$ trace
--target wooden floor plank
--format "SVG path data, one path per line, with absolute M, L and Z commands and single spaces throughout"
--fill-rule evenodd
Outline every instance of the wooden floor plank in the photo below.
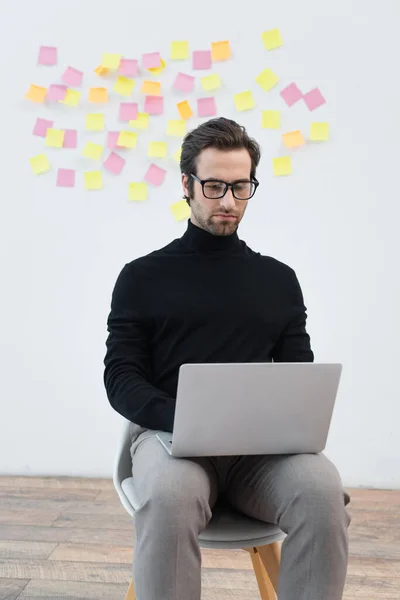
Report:
M 0 577 L 0 600 L 15 600 L 21 597 L 20 595 L 29 582 L 29 579 L 8 579 Z
M 15 559 L 29 559 L 33 558 L 42 559 L 47 559 L 57 546 L 57 543 L 51 543 L 32 541 L 22 541 L 0 540 L 0 560 Z
M 122 546 L 133 545 L 134 537 L 134 528 L 130 522 L 129 527 L 121 529 L 92 528 L 62 527 L 39 526 L 19 525 L 0 525 L 0 539 L 3 540 L 35 541 L 64 543 L 91 543 L 108 544 Z
M 48 560 L 61 561 L 90 562 L 103 562 L 127 564 L 131 565 L 133 556 L 133 547 L 124 547 L 112 546 L 108 544 L 70 544 L 60 543 L 53 551 L 48 558 Z
M 36 598 L 43 600 L 71 600 L 75 599 L 82 600 L 123 600 L 128 587 L 128 583 L 115 584 L 111 584 L 83 582 L 42 580 L 31 580 L 17 600 L 30 600 Z

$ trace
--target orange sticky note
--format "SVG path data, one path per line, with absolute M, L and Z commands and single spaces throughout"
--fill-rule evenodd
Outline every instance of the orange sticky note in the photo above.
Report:
M 144 80 L 142 85 L 141 92 L 145 94 L 150 95 L 157 96 L 161 94 L 161 84 L 160 82 Z
M 108 102 L 108 92 L 106 88 L 90 88 L 89 91 L 89 101 L 95 103 L 104 103 Z
M 187 100 L 178 103 L 177 106 L 179 113 L 180 113 L 181 119 L 185 119 L 185 120 L 193 116 L 193 112 Z
M 46 88 L 42 87 L 32 84 L 29 89 L 26 95 L 25 94 L 25 99 L 38 103 L 43 103 L 46 97 L 47 92 Z
M 219 42 L 215 42 L 211 44 L 212 60 L 215 61 L 221 61 L 229 59 L 231 56 L 231 52 L 230 45 L 229 41 L 221 41 Z
M 100 65 L 95 69 L 95 73 L 100 76 L 103 76 L 109 73 L 110 69 L 107 68 Z
M 295 148 L 304 145 L 305 141 L 303 136 L 300 130 L 296 130 L 282 135 L 283 141 L 286 147 L 291 148 Z

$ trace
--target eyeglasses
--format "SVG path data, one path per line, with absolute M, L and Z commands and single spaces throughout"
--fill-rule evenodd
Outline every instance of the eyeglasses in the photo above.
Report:
M 225 196 L 225 195 L 230 187 L 234 198 L 240 200 L 248 200 L 254 195 L 259 183 L 257 179 L 253 178 L 250 180 L 239 180 L 232 183 L 228 183 L 224 181 L 216 179 L 211 179 L 201 180 L 193 174 L 190 174 L 192 178 L 202 185 L 203 194 L 206 198 L 213 199 L 219 199 Z

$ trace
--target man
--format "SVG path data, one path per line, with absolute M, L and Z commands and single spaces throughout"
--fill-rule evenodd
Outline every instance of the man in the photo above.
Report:
M 231 362 L 312 362 L 313 356 L 305 326 L 306 312 L 300 287 L 293 270 L 275 259 L 255 253 L 237 236 L 237 228 L 258 185 L 255 175 L 260 156 L 259 145 L 234 121 L 219 117 L 204 123 L 184 137 L 181 157 L 182 187 L 192 213 L 184 236 L 161 249 L 127 264 L 120 274 L 113 293 L 108 325 L 107 353 L 105 359 L 105 384 L 109 400 L 115 410 L 132 422 L 132 467 L 139 508 L 135 514 L 135 538 L 134 581 L 138 600 L 200 600 L 200 575 L 201 557 L 197 539 L 199 532 L 206 527 L 218 495 L 222 494 L 234 508 L 257 519 L 278 524 L 287 535 L 282 547 L 278 600 L 339 600 L 342 596 L 347 567 L 349 514 L 345 507 L 351 499 L 344 490 L 336 467 L 322 454 L 209 457 L 190 459 L 172 458 L 155 438 L 158 430 L 172 431 L 179 366 L 184 363 Z

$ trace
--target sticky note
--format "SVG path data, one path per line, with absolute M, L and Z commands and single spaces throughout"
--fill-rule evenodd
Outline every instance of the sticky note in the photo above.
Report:
M 277 27 L 273 29 L 269 30 L 262 33 L 262 38 L 264 45 L 267 50 L 271 50 L 282 46 L 283 42 L 280 31 Z
M 147 198 L 147 183 L 141 182 L 132 182 L 129 186 L 129 199 L 132 201 L 145 201 Z
M 148 155 L 149 157 L 158 158 L 164 158 L 167 154 L 167 144 L 164 142 L 150 142 L 149 144 L 148 151 Z
M 63 147 L 64 137 L 64 131 L 58 129 L 48 128 L 46 133 L 45 144 L 47 147 L 61 148 Z
M 82 155 L 87 158 L 89 158 L 95 160 L 99 160 L 101 157 L 103 150 L 103 146 L 91 142 L 87 142 L 83 150 Z
M 57 172 L 57 178 L 56 185 L 59 187 L 74 187 L 75 185 L 75 171 L 76 170 L 59 168 Z
M 235 106 L 238 111 L 250 110 L 250 109 L 254 108 L 255 104 L 253 96 L 251 91 L 247 90 L 247 91 L 239 93 L 234 95 L 234 100 Z
M 194 88 L 195 82 L 195 77 L 193 76 L 182 73 L 178 73 L 175 79 L 173 86 L 177 90 L 187 93 L 191 92 Z
M 30 159 L 30 162 L 32 169 L 36 175 L 49 171 L 51 167 L 46 155 L 44 153 L 39 155 L 38 155 Z
M 262 110 L 262 128 L 269 129 L 279 129 L 281 120 L 281 112 L 278 110 Z
M 86 115 L 86 129 L 88 130 L 95 131 L 99 131 L 104 130 L 105 125 L 104 122 L 104 115 L 100 113 L 92 113 Z
M 119 67 L 120 62 L 122 57 L 121 54 L 116 54 L 104 53 L 102 58 L 101 67 L 112 70 L 117 70 Z
M 108 92 L 106 88 L 100 87 L 98 88 L 90 88 L 89 91 L 89 102 L 96 103 L 107 103 L 108 101 Z
M 99 190 L 103 188 L 102 171 L 96 171 L 84 172 L 85 189 L 90 190 Z
M 117 141 L 117 146 L 121 147 L 122 148 L 135 148 L 137 144 L 137 132 L 121 131 L 119 134 Z
M 182 146 L 172 155 L 174 160 L 179 164 L 180 164 L 180 162 L 182 151 Z
M 156 186 L 160 186 L 163 182 L 166 174 L 166 170 L 161 168 L 154 164 L 151 164 L 148 169 L 146 173 L 144 179 L 149 183 Z
M 167 135 L 174 136 L 183 137 L 186 133 L 186 121 L 184 120 L 170 120 L 168 121 L 167 130 Z
M 310 125 L 310 134 L 309 138 L 313 141 L 325 141 L 329 139 L 329 124 L 326 122 L 312 122 Z
M 75 91 L 77 90 L 67 89 L 65 97 L 61 102 L 66 105 L 73 107 L 77 106 L 80 102 L 81 92 Z
M 177 106 L 181 119 L 187 119 L 193 116 L 193 112 L 187 100 L 178 103 Z
M 138 61 L 134 59 L 128 59 L 122 58 L 119 65 L 118 72 L 121 75 L 126 77 L 130 77 L 138 75 Z
M 25 94 L 25 99 L 38 103 L 43 103 L 46 97 L 47 93 L 47 89 L 44 87 L 39 86 L 32 84 L 29 89 L 26 95 Z
M 157 115 L 162 114 L 163 110 L 163 96 L 155 96 L 149 95 L 145 97 L 144 111 L 150 115 Z
M 166 66 L 166 62 L 160 57 L 160 66 L 158 67 L 152 67 L 147 70 L 154 75 L 158 75 L 161 74 L 165 67 Z
M 170 47 L 170 58 L 173 60 L 184 60 L 189 58 L 189 41 L 172 41 Z
M 151 53 L 146 53 L 142 55 L 142 67 L 145 69 L 153 68 L 157 68 L 161 67 L 161 57 L 159 52 L 155 52 Z
M 280 95 L 285 102 L 289 107 L 299 101 L 303 96 L 301 91 L 293 81 L 292 83 L 287 86 L 282 90 L 281 89 Z
M 326 103 L 326 101 L 319 89 L 320 88 L 315 88 L 303 95 L 304 101 L 309 110 L 312 111 L 322 105 Z
M 134 120 L 130 120 L 129 122 L 129 126 L 134 128 L 143 130 L 148 128 L 149 122 L 149 115 L 148 113 L 138 112 L 137 118 Z
M 119 76 L 117 79 L 113 89 L 117 93 L 124 96 L 130 96 L 132 93 L 134 88 L 135 82 L 135 81 L 129 78 L 123 76 Z
M 53 66 L 57 64 L 57 48 L 55 47 L 41 46 L 39 50 L 38 63 L 39 65 Z
M 161 93 L 161 84 L 160 82 L 152 81 L 148 81 L 144 80 L 142 85 L 141 92 L 145 94 L 156 96 L 159 96 Z
M 115 148 L 119 148 L 118 144 L 117 144 L 120 134 L 119 130 L 116 132 L 108 132 L 107 137 L 107 147 L 112 149 Z
M 103 164 L 104 168 L 113 173 L 117 175 L 120 174 L 126 162 L 124 158 L 113 152 L 112 151 Z
M 207 50 L 202 51 L 193 51 L 192 58 L 192 67 L 197 70 L 208 69 L 210 68 L 212 64 L 211 51 Z
M 46 98 L 50 101 L 64 101 L 66 96 L 67 90 L 67 86 L 63 85 L 55 84 L 51 84 L 48 89 Z
M 303 136 L 300 130 L 295 130 L 297 131 L 292 131 L 284 134 L 282 135 L 283 141 L 286 147 L 291 148 L 295 148 L 304 145 L 305 141 Z
M 209 97 L 207 98 L 201 98 L 197 99 L 197 108 L 198 116 L 201 117 L 215 116 L 217 114 L 217 110 L 215 101 L 215 97 Z
M 110 70 L 110 69 L 103 67 L 100 65 L 95 69 L 95 73 L 99 76 L 104 76 L 108 74 Z
M 182 200 L 175 203 L 170 206 L 172 213 L 176 221 L 178 221 L 187 220 L 190 216 L 191 213 L 190 208 L 186 201 L 187 200 Z
M 83 74 L 84 73 L 80 71 L 70 66 L 69 66 L 61 77 L 62 80 L 68 85 L 73 87 L 80 86 L 82 82 Z
M 220 87 L 221 87 L 221 79 L 219 74 L 214 74 L 201 78 L 201 84 L 203 89 L 207 91 L 215 90 L 216 89 Z
M 138 112 L 138 104 L 136 103 L 120 103 L 119 118 L 122 121 L 126 121 L 135 120 L 137 116 Z
M 48 120 L 40 118 L 37 118 L 36 123 L 33 130 L 33 135 L 39 136 L 45 138 L 46 136 L 47 130 L 48 128 L 52 128 L 53 124 L 53 121 Z
M 264 91 L 269 91 L 278 83 L 279 79 L 269 68 L 267 68 L 260 73 L 256 79 L 257 82 L 261 87 Z
M 68 148 L 72 149 L 77 147 L 77 130 L 67 129 L 68 130 L 64 130 L 64 137 L 63 148 Z
M 222 41 L 218 42 L 215 42 L 211 44 L 212 61 L 221 61 L 229 59 L 231 56 L 231 52 L 230 45 L 229 41 Z
M 292 169 L 291 160 L 290 156 L 281 157 L 273 158 L 273 172 L 275 176 L 283 176 L 292 174 Z

